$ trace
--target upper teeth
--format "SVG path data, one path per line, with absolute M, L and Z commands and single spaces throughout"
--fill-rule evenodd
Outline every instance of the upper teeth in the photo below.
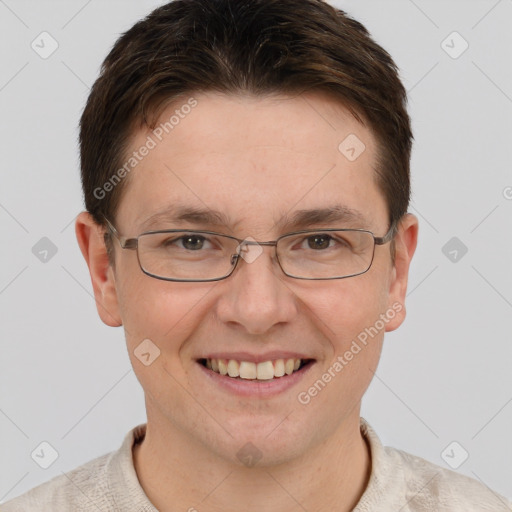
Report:
M 206 359 L 206 367 L 222 375 L 227 375 L 231 377 L 239 377 L 243 379 L 248 379 L 269 380 L 275 377 L 280 377 L 291 374 L 300 367 L 301 359 L 280 359 L 267 361 L 258 363 L 243 361 L 239 361 L 231 359 Z

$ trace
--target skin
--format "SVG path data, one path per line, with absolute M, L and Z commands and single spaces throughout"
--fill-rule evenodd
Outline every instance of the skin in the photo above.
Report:
M 84 211 L 76 221 L 77 238 L 88 265 L 100 317 L 109 326 L 124 326 L 132 365 L 146 395 L 147 429 L 145 440 L 134 448 L 134 463 L 140 483 L 151 501 L 160 510 L 233 511 L 237 510 L 282 512 L 303 509 L 310 511 L 352 511 L 367 486 L 371 465 L 368 449 L 359 429 L 361 399 L 378 365 L 385 331 L 395 330 L 404 320 L 405 307 L 305 406 L 296 397 L 318 380 L 361 332 L 397 303 L 404 305 L 409 266 L 417 244 L 418 220 L 411 214 L 404 216 L 395 239 L 397 253 L 393 264 L 389 245 L 376 246 L 373 264 L 368 272 L 353 278 L 324 281 L 306 281 L 285 277 L 277 264 L 273 247 L 263 247 L 263 252 L 253 263 L 242 262 L 227 280 L 207 283 L 180 283 L 157 280 L 142 274 L 134 251 L 124 250 L 115 242 L 115 270 L 108 263 L 102 231 Z M 304 208 L 320 208 L 340 203 L 361 213 L 369 230 L 382 237 L 389 228 L 386 202 L 375 181 L 376 144 L 372 132 L 353 118 L 342 105 L 318 93 L 295 97 L 273 96 L 262 98 L 205 93 L 193 95 L 199 104 L 132 170 L 114 222 L 122 236 L 137 236 L 150 215 L 175 202 L 221 210 L 231 219 L 229 226 L 203 226 L 242 238 L 251 237 L 260 241 L 273 240 L 283 233 L 275 225 L 282 216 Z M 195 359 L 212 351 L 246 351 L 252 354 L 274 350 L 296 351 L 317 361 L 297 385 L 272 398 L 238 397 L 208 381 Z M 338 149 L 339 143 L 352 133 L 364 142 L 366 150 L 352 163 Z M 142 340 L 149 338 L 160 349 L 160 355 L 149 367 L 142 364 L 133 353 Z M 258 448 L 261 458 L 255 467 L 245 467 L 235 454 L 249 441 Z M 133 150 L 143 145 L 150 131 L 140 130 L 132 139 Z M 161 118 L 168 119 L 179 104 L 172 104 Z M 161 222 L 158 229 L 177 227 L 168 222 Z M 364 227 L 337 223 L 334 227 Z

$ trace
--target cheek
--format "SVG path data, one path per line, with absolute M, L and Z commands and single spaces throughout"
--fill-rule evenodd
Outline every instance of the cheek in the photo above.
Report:
M 192 286 L 188 283 L 180 283 L 158 280 L 145 275 L 137 268 L 137 272 L 125 273 L 129 278 L 119 283 L 118 290 L 121 313 L 129 349 L 133 350 L 143 339 L 150 339 L 157 345 L 162 352 L 178 352 L 184 342 L 191 334 L 207 313 L 204 309 L 205 299 L 215 283 L 196 283 Z
M 368 273 L 338 281 L 327 281 L 317 287 L 313 287 L 304 295 L 307 308 L 311 310 L 316 325 L 332 343 L 334 352 L 338 354 L 346 349 L 347 345 L 361 333 L 375 324 L 381 314 L 386 311 L 388 295 L 385 282 L 386 278 L 383 272 L 372 272 L 373 266 Z
M 145 391 L 157 402 L 167 403 L 170 399 L 175 404 L 186 406 L 186 396 L 182 396 L 182 386 L 178 383 L 186 380 L 187 368 L 180 363 L 180 356 L 189 339 L 208 313 L 205 300 L 213 284 L 191 286 L 187 283 L 176 283 L 157 280 L 141 273 L 124 281 L 119 287 L 121 312 L 127 347 L 131 363 L 138 379 Z
M 136 277 L 126 281 L 118 288 L 121 296 L 120 306 L 127 346 L 134 367 L 141 366 L 134 358 L 137 348 L 143 341 L 148 339 L 158 347 L 160 354 L 158 361 L 159 365 L 165 365 L 169 372 L 174 374 L 186 371 L 182 366 L 183 360 L 187 358 L 188 340 L 192 338 L 202 324 L 207 322 L 212 309 L 210 300 L 212 289 L 218 283 L 179 283 L 155 279 L 139 272 Z
M 321 362 L 317 373 L 306 382 L 299 397 L 300 404 L 306 404 L 308 417 L 324 418 L 322 435 L 326 436 L 335 431 L 343 420 L 358 406 L 374 375 L 380 358 L 384 333 L 379 316 L 386 311 L 386 300 L 375 282 L 362 276 L 358 276 L 339 285 L 331 292 L 308 293 L 311 308 L 314 304 L 315 325 L 322 329 L 332 346 L 325 350 L 326 358 Z

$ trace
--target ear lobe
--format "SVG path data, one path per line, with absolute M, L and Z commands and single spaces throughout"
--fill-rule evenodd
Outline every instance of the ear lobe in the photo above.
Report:
M 413 214 L 407 213 L 401 220 L 398 226 L 398 230 L 395 236 L 395 258 L 393 270 L 393 275 L 390 283 L 388 307 L 394 309 L 396 313 L 393 319 L 386 324 L 386 331 L 392 331 L 399 327 L 403 322 L 406 315 L 405 300 L 407 289 L 409 270 L 411 261 L 416 249 L 418 236 L 418 219 Z
M 109 262 L 107 251 L 104 241 L 104 229 L 96 223 L 91 215 L 87 212 L 81 212 L 76 219 L 75 230 L 79 246 L 88 266 L 94 293 L 97 309 L 101 320 L 107 325 L 114 327 L 122 326 L 122 323 L 117 296 L 117 290 L 115 284 L 115 277 L 114 272 Z

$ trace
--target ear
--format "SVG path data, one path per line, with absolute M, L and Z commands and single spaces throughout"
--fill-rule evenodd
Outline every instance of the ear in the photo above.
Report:
M 88 266 L 94 293 L 97 309 L 101 320 L 107 325 L 114 327 L 122 325 L 118 302 L 114 271 L 110 264 L 107 251 L 104 240 L 104 229 L 94 221 L 93 217 L 87 212 L 83 212 L 78 215 L 75 225 L 75 230 L 79 246 Z
M 399 327 L 403 322 L 406 316 L 405 299 L 407 290 L 409 267 L 417 245 L 418 233 L 418 219 L 412 214 L 408 213 L 399 222 L 397 234 L 395 236 L 395 259 L 392 271 L 388 299 L 388 308 L 394 310 L 396 314 L 386 325 L 386 331 L 392 331 Z

